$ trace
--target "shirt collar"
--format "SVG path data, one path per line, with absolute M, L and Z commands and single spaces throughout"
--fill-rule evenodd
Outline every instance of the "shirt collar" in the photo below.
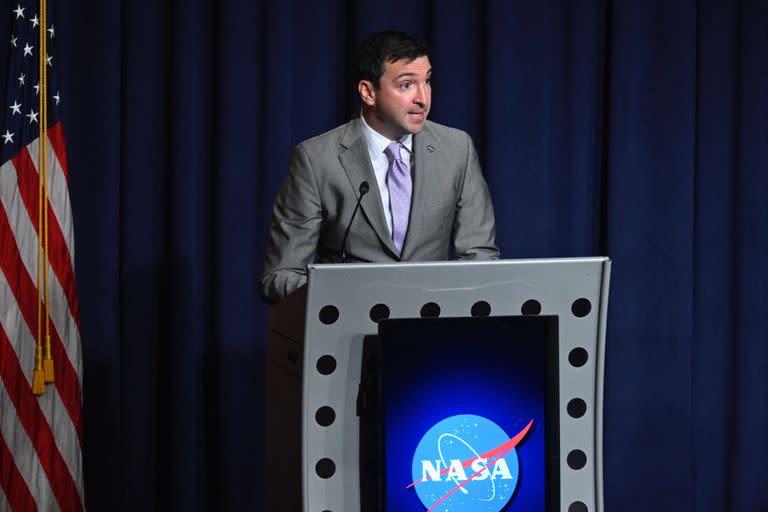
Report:
M 392 141 L 379 133 L 369 126 L 361 114 L 360 118 L 363 128 L 363 132 L 366 142 L 371 160 L 376 160 L 381 156 Z M 409 153 L 412 153 L 413 134 L 408 134 L 399 139 L 399 142 L 406 148 Z

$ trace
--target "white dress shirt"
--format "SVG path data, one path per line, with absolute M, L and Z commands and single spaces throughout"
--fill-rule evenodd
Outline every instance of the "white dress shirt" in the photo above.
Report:
M 389 164 L 389 159 L 384 151 L 393 141 L 373 130 L 366 122 L 362 114 L 360 117 L 362 123 L 365 139 L 373 169 L 375 174 L 386 221 L 391 236 L 392 233 L 392 216 L 390 207 L 389 194 L 386 181 Z M 401 158 L 406 159 L 410 162 L 411 169 L 413 168 L 412 147 L 413 134 L 408 134 L 399 140 L 401 144 Z

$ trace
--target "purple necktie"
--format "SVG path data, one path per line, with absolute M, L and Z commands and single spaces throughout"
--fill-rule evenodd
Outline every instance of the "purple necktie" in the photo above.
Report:
M 387 175 L 387 180 L 392 218 L 392 233 L 393 241 L 398 253 L 402 253 L 403 244 L 408 225 L 412 191 L 412 181 L 410 171 L 410 163 L 402 160 L 400 149 L 402 145 L 398 142 L 393 142 L 384 150 L 389 158 L 389 165 Z

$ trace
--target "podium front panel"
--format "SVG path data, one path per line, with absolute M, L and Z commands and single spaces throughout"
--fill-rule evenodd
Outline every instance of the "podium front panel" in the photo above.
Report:
M 381 511 L 420 512 L 431 509 L 493 512 L 505 509 L 559 512 L 559 493 L 558 328 L 556 315 L 511 316 L 384 320 L 379 323 L 377 378 L 378 385 L 376 416 L 379 474 L 374 477 L 383 484 L 376 490 L 361 486 L 363 504 L 377 499 Z M 361 453 L 371 452 L 367 429 L 369 415 L 361 415 Z M 364 356 L 363 389 L 372 368 Z

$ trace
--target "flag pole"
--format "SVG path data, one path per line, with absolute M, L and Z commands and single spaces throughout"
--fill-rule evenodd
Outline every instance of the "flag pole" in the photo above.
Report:
M 49 180 L 47 158 L 48 101 L 47 58 L 47 0 L 40 0 L 40 34 L 42 59 L 40 77 L 41 82 L 40 97 L 42 106 L 41 117 L 41 132 L 40 143 L 42 150 L 41 164 L 43 184 L 44 216 L 44 243 L 45 261 L 44 272 L 45 318 L 45 350 L 43 363 L 45 383 L 54 383 L 54 367 L 51 352 L 50 329 L 50 317 L 49 254 L 49 233 L 48 210 Z
M 46 150 L 47 104 L 47 73 L 46 66 L 47 62 L 46 19 L 47 9 L 46 0 L 40 0 L 39 51 L 39 110 L 40 114 L 38 148 L 39 185 L 38 190 L 38 273 L 37 277 L 38 299 L 38 323 L 37 344 L 35 354 L 35 366 L 33 374 L 33 394 L 40 395 L 45 394 L 45 383 L 53 381 L 53 369 L 50 354 L 49 328 L 48 259 L 47 179 Z M 43 357 L 44 350 L 43 339 L 45 339 L 45 351 L 47 358 Z M 50 379 L 46 371 L 50 365 Z M 42 328 L 45 321 L 45 329 Z

